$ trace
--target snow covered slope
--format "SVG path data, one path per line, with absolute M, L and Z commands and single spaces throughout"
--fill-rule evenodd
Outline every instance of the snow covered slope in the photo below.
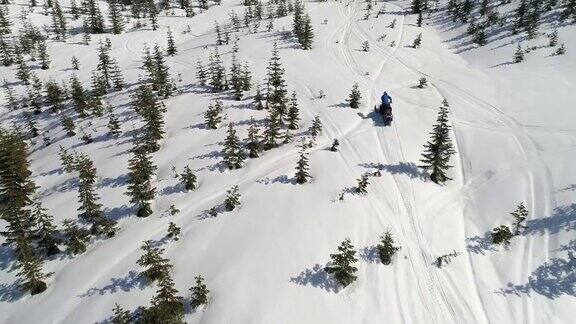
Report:
M 157 240 L 174 266 L 172 276 L 181 294 L 186 296 L 195 276 L 202 273 L 211 292 L 210 306 L 185 315 L 188 323 L 567 323 L 576 315 L 576 231 L 576 128 L 574 102 L 576 90 L 576 27 L 559 27 L 559 39 L 566 44 L 567 54 L 549 57 L 549 47 L 528 52 L 525 63 L 510 64 L 519 36 L 497 35 L 480 49 L 468 44 L 464 28 L 445 20 L 445 13 L 432 13 L 422 28 L 415 26 L 416 16 L 409 14 L 409 1 L 377 2 L 376 7 L 386 4 L 386 14 L 364 21 L 364 1 L 305 2 L 314 26 L 314 47 L 306 52 L 282 37 L 281 29 L 291 30 L 291 17 L 277 19 L 272 32 L 239 33 L 239 60 L 249 62 L 255 82 L 263 83 L 273 43 L 277 41 L 289 91 L 296 91 L 303 120 L 293 143 L 266 152 L 237 171 L 224 169 L 220 152 L 227 129 L 205 130 L 202 114 L 215 97 L 223 100 L 228 121 L 233 123 L 244 138 L 252 116 L 261 126 L 267 114 L 250 106 L 253 89 L 243 102 L 233 101 L 228 94 L 213 94 L 196 85 L 195 66 L 197 58 L 206 62 L 214 40 L 214 20 L 225 24 L 231 11 L 243 12 L 240 1 L 233 0 L 191 18 L 160 16 L 158 31 L 140 30 L 108 36 L 112 43 L 112 56 L 118 60 L 130 88 L 105 97 L 121 118 L 123 134 L 118 140 L 106 136 L 106 118 L 94 119 L 91 126 L 79 121 L 79 126 L 94 130 L 94 143 L 85 146 L 78 137 L 67 138 L 56 117 L 45 111 L 39 121 L 55 143 L 46 148 L 40 139 L 32 144 L 31 164 L 40 199 L 57 221 L 77 217 L 76 175 L 63 173 L 57 154 L 59 145 L 89 155 L 99 171 L 98 191 L 108 216 L 118 220 L 121 230 L 114 238 L 92 242 L 87 252 L 76 257 L 61 256 L 47 262 L 44 271 L 53 272 L 47 292 L 33 296 L 19 294 L 8 248 L 0 249 L 0 323 L 87 323 L 107 321 L 115 302 L 131 310 L 149 303 L 156 289 L 142 284 L 137 263 L 142 240 Z M 132 139 L 129 132 L 140 125 L 129 104 L 129 94 L 139 79 L 143 45 L 164 44 L 167 26 L 174 32 L 179 53 L 166 59 L 173 76 L 181 75 L 180 94 L 166 100 L 166 134 L 153 158 L 158 167 L 155 183 L 159 193 L 153 204 L 154 215 L 137 219 L 126 195 L 126 174 Z M 454 179 L 441 187 L 424 178 L 417 164 L 443 98 L 449 101 L 456 153 L 450 175 Z M 77 56 L 83 67 L 76 73 L 87 86 L 96 63 L 97 35 L 89 46 L 80 44 L 81 34 L 64 43 L 48 41 L 53 66 L 48 70 L 34 70 L 41 78 L 67 81 L 74 71 L 69 68 L 72 55 Z M 321 270 L 342 240 L 349 237 L 360 254 L 358 281 L 342 290 Z M 312 182 L 299 186 L 293 180 L 299 142 L 316 115 L 323 121 L 323 131 L 310 155 Z M 508 250 L 490 245 L 490 229 L 511 222 L 509 214 L 522 201 L 530 212 L 526 233 L 514 239 Z M 402 247 L 390 266 L 381 265 L 373 253 L 378 237 L 389 227 Z M 221 203 L 227 190 L 235 184 L 240 186 L 242 208 L 207 218 L 206 210 Z M 394 97 L 394 123 L 386 128 L 372 111 L 384 89 Z M 383 165 L 382 177 L 371 178 L 366 197 L 347 193 L 343 202 L 338 200 L 339 193 L 353 188 L 362 173 L 375 170 L 379 163 Z M 187 164 L 198 172 L 199 189 L 186 193 L 173 176 L 172 165 L 179 171 Z M 348 108 L 345 101 L 355 81 L 361 86 L 362 104 L 358 110 Z M 15 68 L 0 67 L 0 74 L 22 94 L 26 88 L 15 80 Z M 171 221 L 182 227 L 182 237 L 176 242 L 162 240 Z M 462 254 L 440 270 L 434 265 L 435 257 L 456 250 Z M 38 10 L 29 16 L 38 26 L 50 22 Z M 230 60 L 232 44 L 219 47 L 227 66 Z M 2 124 L 10 125 L 17 114 L 2 110 Z M 523 42 L 523 46 L 546 44 L 545 36 Z M 338 153 L 326 150 L 335 138 L 341 143 Z M 423 40 L 421 49 L 409 47 L 420 32 Z M 18 4 L 9 6 L 15 24 L 20 9 Z M 430 85 L 422 90 L 415 86 L 423 75 Z M 165 211 L 173 204 L 182 211 L 171 217 Z M 360 50 L 367 39 L 370 51 Z M 321 89 L 327 97 L 316 98 Z M 387 27 L 396 18 L 396 28 Z M 182 34 L 189 24 L 190 34 Z

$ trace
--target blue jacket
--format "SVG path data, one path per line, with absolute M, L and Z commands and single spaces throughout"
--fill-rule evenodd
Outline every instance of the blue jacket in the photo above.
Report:
M 381 100 L 382 104 L 387 106 L 391 104 L 392 102 L 392 98 L 386 93 L 384 93 L 381 98 Z

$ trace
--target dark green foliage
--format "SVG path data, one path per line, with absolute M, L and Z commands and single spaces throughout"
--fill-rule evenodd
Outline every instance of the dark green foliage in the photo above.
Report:
M 16 276 L 22 280 L 21 287 L 24 291 L 28 291 L 32 295 L 39 294 L 47 289 L 47 284 L 43 281 L 50 275 L 42 273 L 42 261 L 36 254 L 31 245 L 28 238 L 19 237 L 17 241 L 18 249 L 18 261 L 16 264 L 16 268 L 18 272 Z
M 132 107 L 145 123 L 142 140 L 143 144 L 149 152 L 154 152 L 160 149 L 159 141 L 163 138 L 164 133 L 164 115 L 166 111 L 165 107 L 152 90 L 151 86 L 147 84 L 141 84 L 131 96 L 132 102 Z
M 492 242 L 493 244 L 502 245 L 508 246 L 513 235 L 508 226 L 504 225 L 499 226 L 501 227 L 497 227 L 492 230 Z
M 214 104 L 210 104 L 207 111 L 204 114 L 205 121 L 208 129 L 216 129 L 218 128 L 218 124 L 222 121 L 222 116 L 221 116 L 223 108 L 222 109 L 222 104 L 219 100 L 215 100 Z
M 359 194 L 367 194 L 367 187 L 369 184 L 369 173 L 365 173 L 358 179 L 358 183 L 355 189 L 355 192 Z
M 524 53 L 522 49 L 520 44 L 518 44 L 515 52 L 513 58 L 514 63 L 519 63 L 523 61 L 524 59 Z
M 253 99 L 255 106 L 256 109 L 259 110 L 263 110 L 264 108 L 264 106 L 262 102 L 263 100 L 264 99 L 260 89 L 260 88 L 259 84 L 256 90 L 256 93 Z
M 113 310 L 114 314 L 111 319 L 112 324 L 128 324 L 132 323 L 132 317 L 129 311 L 125 310 L 117 303 L 116 303 L 114 308 Z
M 304 14 L 302 20 L 302 30 L 298 39 L 302 49 L 307 50 L 312 48 L 313 40 L 314 36 L 313 29 L 310 18 L 307 14 Z
M 445 265 L 447 265 L 451 262 L 453 258 L 454 258 L 461 254 L 453 249 L 453 252 L 439 256 L 436 260 L 436 265 L 439 269 L 440 268 Z
M 139 259 L 137 260 L 137 264 L 145 269 L 139 274 L 147 279 L 149 283 L 158 280 L 168 277 L 169 279 L 169 273 L 172 267 L 168 259 L 162 257 L 164 250 L 158 247 L 153 247 L 152 241 L 148 240 L 143 242 L 141 249 L 143 253 Z
M 192 294 L 191 299 L 191 305 L 194 309 L 202 305 L 208 305 L 209 295 L 210 291 L 209 291 L 204 283 L 203 277 L 199 275 L 195 277 L 196 285 L 192 287 L 191 286 L 190 290 Z
M 226 89 L 227 87 L 226 73 L 217 46 L 210 55 L 209 69 L 210 79 L 209 83 L 212 88 L 212 92 L 218 92 Z
M 49 69 L 50 65 L 50 61 L 49 56 L 47 50 L 46 44 L 44 40 L 43 40 L 38 43 L 38 52 L 40 63 L 41 63 L 40 68 L 44 70 Z
M 349 106 L 352 108 L 359 108 L 360 103 L 361 99 L 361 94 L 359 90 L 359 86 L 358 83 L 355 83 L 349 96 Z
M 74 157 L 73 155 L 68 153 L 68 152 L 64 147 L 60 146 L 59 149 L 59 157 L 61 161 L 61 163 L 65 172 L 70 173 L 74 171 L 75 170 L 75 166 Z
M 53 29 L 56 35 L 56 40 L 65 40 L 67 31 L 67 23 L 61 7 L 58 0 L 52 0 L 53 2 L 52 9 L 51 13 L 52 13 L 52 22 Z
M 223 157 L 224 155 L 224 162 L 230 170 L 235 169 L 241 168 L 243 164 L 245 158 L 245 154 L 239 139 L 236 133 L 236 131 L 233 127 L 232 122 L 228 126 L 227 136 L 224 142 Z
M 36 240 L 38 249 L 44 254 L 48 256 L 54 255 L 60 252 L 58 245 L 61 241 L 59 238 L 59 232 L 53 224 L 53 218 L 46 212 L 47 210 L 41 206 L 40 202 L 35 202 L 33 211 L 32 212 L 32 216 L 36 221 L 34 237 Z
M 308 130 L 311 136 L 314 138 L 322 133 L 322 124 L 320 119 L 319 116 L 315 116 L 315 117 L 310 128 Z
M 513 228 L 513 233 L 515 236 L 520 235 L 523 230 L 527 228 L 528 227 L 524 224 L 526 220 L 529 213 L 523 203 L 520 203 L 515 211 L 510 214 L 514 217 Z
M 418 88 L 423 88 L 427 86 L 427 79 L 425 77 L 421 77 L 419 80 Z
M 171 30 L 170 27 L 168 27 L 167 32 L 167 49 L 166 51 L 168 56 L 173 56 L 177 53 L 177 49 L 175 43 L 175 41 Z
M 158 279 L 158 289 L 155 296 L 152 301 L 152 306 L 144 310 L 140 322 L 143 323 L 159 323 L 180 324 L 184 324 L 184 310 L 183 298 L 177 295 L 178 293 L 171 278 L 169 276 L 165 276 Z
M 143 146 L 136 146 L 132 151 L 133 156 L 129 161 L 128 186 L 128 190 L 126 194 L 130 197 L 130 202 L 134 204 L 138 207 L 137 217 L 146 217 L 152 214 L 152 211 L 150 201 L 154 199 L 156 193 L 156 189 L 152 187 L 152 175 L 156 172 L 156 167 L 151 160 L 148 152 Z
M 118 137 L 121 133 L 120 123 L 116 115 L 112 112 L 110 112 L 109 117 L 109 121 L 107 125 L 109 134 L 114 137 Z
M 236 185 L 227 191 L 227 194 L 224 202 L 224 206 L 227 211 L 231 211 L 235 209 L 236 207 L 240 205 L 240 198 L 239 187 Z
M 196 76 L 198 80 L 198 83 L 203 86 L 206 85 L 208 76 L 206 71 L 202 63 L 203 62 L 199 60 L 197 61 L 196 72 Z
M 342 242 L 338 248 L 339 253 L 331 254 L 330 256 L 332 260 L 329 266 L 326 266 L 324 269 L 327 273 L 332 274 L 339 284 L 345 287 L 354 282 L 358 277 L 354 274 L 357 272 L 357 268 L 353 266 L 358 260 L 356 257 L 356 251 L 348 238 Z
M 46 94 L 46 98 L 51 107 L 52 112 L 58 112 L 64 109 L 64 90 L 55 81 L 51 80 L 45 84 Z
M 234 100 L 241 100 L 243 95 L 244 87 L 244 81 L 242 77 L 242 73 L 241 66 L 238 61 L 235 54 L 233 54 L 232 57 L 230 71 L 230 83 L 231 87 L 234 92 Z
M 276 109 L 269 109 L 268 117 L 266 122 L 266 126 L 264 132 L 264 144 L 263 149 L 268 150 L 279 146 L 277 142 L 280 135 L 280 128 L 281 120 L 279 111 Z
M 297 183 L 302 184 L 307 182 L 310 177 L 311 177 L 309 173 L 308 158 L 308 153 L 306 152 L 304 143 L 301 144 L 299 155 L 299 159 L 297 163 L 296 170 L 295 179 Z
M 267 70 L 267 107 L 278 112 L 280 118 L 286 113 L 286 96 L 287 92 L 284 77 L 284 70 L 281 64 L 277 45 L 275 42 Z
M 421 159 L 422 165 L 419 167 L 430 173 L 430 179 L 437 184 L 441 184 L 451 179 L 446 174 L 447 170 L 452 167 L 449 163 L 451 157 L 455 152 L 450 135 L 450 128 L 448 118 L 448 103 L 444 100 L 443 104 L 440 108 L 436 122 L 431 133 L 430 132 L 431 138 L 424 146 L 425 149 Z
M 293 130 L 298 129 L 298 122 L 300 121 L 298 104 L 297 97 L 295 92 L 293 92 L 292 95 L 288 111 L 286 118 L 288 128 Z
M 67 136 L 71 137 L 75 135 L 76 135 L 74 122 L 72 118 L 68 116 L 62 115 L 61 118 L 61 123 L 63 127 L 66 131 Z
M 120 3 L 116 0 L 110 0 L 108 1 L 109 13 L 109 18 L 111 25 L 112 23 L 111 30 L 113 34 L 120 34 L 123 32 L 124 28 L 124 19 L 122 15 L 122 12 Z
M 99 6 L 99 2 L 95 0 L 85 0 L 84 5 L 87 15 L 87 22 L 88 32 L 94 34 L 105 33 L 104 22 Z
M 191 190 L 195 190 L 196 188 L 196 184 L 197 178 L 196 176 L 190 168 L 189 166 L 185 166 L 183 173 L 180 176 L 181 181 L 184 185 L 186 190 L 190 191 Z
M 167 235 L 167 237 L 174 239 L 176 241 L 178 241 L 181 230 L 174 222 L 170 222 L 169 225 Z
M 380 242 L 377 247 L 379 255 L 381 262 L 385 265 L 389 265 L 393 256 L 400 248 L 399 246 L 395 246 L 393 235 L 389 228 L 380 238 Z
M 260 150 L 261 152 L 261 146 L 259 138 L 258 129 L 255 124 L 253 117 L 251 117 L 250 124 L 250 126 L 248 130 L 248 136 L 246 140 L 246 146 L 248 150 L 248 156 L 251 158 L 257 158 L 259 155 Z
M 65 240 L 64 242 L 67 248 L 67 252 L 75 255 L 83 253 L 86 251 L 86 245 L 89 241 L 89 232 L 85 229 L 80 227 L 71 219 L 67 219 L 63 221 L 64 228 L 63 232 Z
M 413 44 L 413 48 L 419 48 L 421 46 L 422 38 L 422 33 L 420 33 L 420 35 L 419 33 L 415 39 L 414 38 Z

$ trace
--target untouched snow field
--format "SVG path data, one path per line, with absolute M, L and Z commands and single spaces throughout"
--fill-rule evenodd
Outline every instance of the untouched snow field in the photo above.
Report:
M 112 56 L 119 62 L 129 89 L 105 97 L 122 121 L 123 134 L 117 140 L 106 135 L 107 117 L 79 122 L 76 126 L 95 130 L 93 143 L 85 146 L 78 137 L 67 138 L 56 117 L 45 111 L 39 121 L 54 143 L 46 148 L 40 139 L 31 145 L 30 159 L 39 197 L 57 221 L 77 217 L 77 175 L 63 173 L 57 153 L 59 145 L 88 154 L 98 168 L 98 191 L 108 216 L 118 220 L 121 231 L 112 239 L 92 241 L 87 252 L 76 257 L 62 256 L 46 262 L 44 272 L 53 272 L 47 292 L 33 296 L 19 294 L 8 248 L 0 248 L 0 323 L 90 323 L 108 320 L 115 302 L 130 310 L 149 303 L 156 290 L 138 278 L 141 241 L 157 240 L 174 266 L 172 275 L 180 294 L 187 297 L 195 275 L 202 274 L 211 293 L 210 306 L 186 314 L 187 323 L 571 323 L 576 315 L 576 168 L 576 95 L 576 26 L 559 27 L 559 40 L 566 45 L 567 55 L 551 56 L 549 47 L 527 53 L 525 63 L 511 64 L 518 37 L 504 34 L 479 49 L 469 44 L 463 27 L 454 26 L 443 13 L 432 13 L 421 29 L 415 25 L 416 17 L 409 13 L 410 1 L 377 2 L 374 9 L 386 4 L 386 14 L 364 21 L 364 1 L 305 2 L 316 33 L 312 50 L 304 51 L 280 35 L 281 29 L 291 30 L 291 16 L 276 20 L 273 31 L 250 34 L 239 32 L 239 60 L 249 62 L 255 83 L 263 83 L 273 43 L 277 41 L 289 91 L 296 91 L 303 120 L 293 143 L 265 152 L 236 171 L 225 170 L 220 153 L 227 128 L 205 130 L 202 114 L 214 97 L 223 99 L 227 118 L 244 138 L 252 116 L 260 126 L 267 114 L 250 106 L 255 87 L 242 101 L 233 101 L 228 93 L 214 94 L 194 84 L 196 59 L 207 60 L 215 39 L 214 22 L 227 23 L 230 11 L 243 15 L 241 1 L 233 0 L 191 18 L 161 16 L 158 31 L 142 30 L 116 35 L 94 35 L 90 46 L 81 45 L 81 33 L 63 43 L 48 41 L 52 64 L 50 70 L 34 70 L 41 78 L 67 81 L 74 71 L 87 87 L 95 64 L 99 36 L 111 38 Z M 138 218 L 124 193 L 132 130 L 140 125 L 129 104 L 129 93 L 139 79 L 143 44 L 165 46 L 167 26 L 174 32 L 179 54 L 166 59 L 173 77 L 181 73 L 180 94 L 166 100 L 166 134 L 153 158 L 158 167 L 155 183 L 158 190 L 152 217 Z M 426 179 L 416 165 L 443 98 L 448 100 L 456 150 L 449 175 L 454 179 L 441 187 Z M 358 280 L 342 290 L 321 270 L 344 238 L 349 237 L 359 253 Z M 324 129 L 310 155 L 312 182 L 298 186 L 293 180 L 299 142 L 315 115 L 320 117 Z M 512 223 L 509 214 L 522 201 L 530 212 L 527 230 L 506 249 L 491 246 L 489 232 L 496 226 Z M 389 227 L 402 247 L 390 266 L 379 264 L 374 250 L 378 237 Z M 205 210 L 221 203 L 227 190 L 237 183 L 242 196 L 240 209 L 209 217 Z M 382 176 L 371 178 L 366 197 L 346 193 L 344 202 L 338 200 L 339 192 L 353 188 L 361 174 L 382 163 Z M 394 123 L 388 128 L 371 112 L 385 89 L 393 96 Z M 187 193 L 173 177 L 172 165 L 179 171 L 187 164 L 197 172 L 199 189 Z M 354 82 L 358 82 L 363 96 L 360 109 L 348 108 L 345 101 Z M 15 66 L 0 68 L 0 74 L 22 94 L 26 88 L 15 80 Z M 439 269 L 434 265 L 435 257 L 455 250 L 461 253 L 451 264 Z M 171 220 L 183 228 L 180 241 L 162 240 Z M 29 16 L 39 27 L 51 21 L 38 10 Z M 232 44 L 219 47 L 226 66 L 230 64 Z M 420 31 L 423 41 L 420 50 L 408 47 Z M 547 44 L 546 37 L 523 41 L 523 46 Z M 72 54 L 81 61 L 81 71 L 70 70 Z M 338 153 L 326 150 L 335 137 L 341 142 Z M 12 21 L 18 24 L 19 4 L 10 6 Z M 0 119 L 9 126 L 14 114 L 3 110 Z M 173 217 L 165 212 L 172 203 L 182 211 Z M 421 76 L 428 78 L 428 88 L 415 88 Z M 368 53 L 360 50 L 365 39 L 371 44 Z M 190 24 L 192 34 L 181 34 Z M 327 97 L 315 99 L 321 89 Z M 396 28 L 386 28 L 394 18 Z

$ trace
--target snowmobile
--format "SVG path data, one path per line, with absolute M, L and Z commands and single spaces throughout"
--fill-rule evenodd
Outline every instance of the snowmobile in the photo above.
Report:
M 392 110 L 391 106 L 379 105 L 381 106 L 375 106 L 374 108 L 375 112 L 381 115 L 382 115 L 385 127 L 386 126 L 390 126 L 393 119 Z

